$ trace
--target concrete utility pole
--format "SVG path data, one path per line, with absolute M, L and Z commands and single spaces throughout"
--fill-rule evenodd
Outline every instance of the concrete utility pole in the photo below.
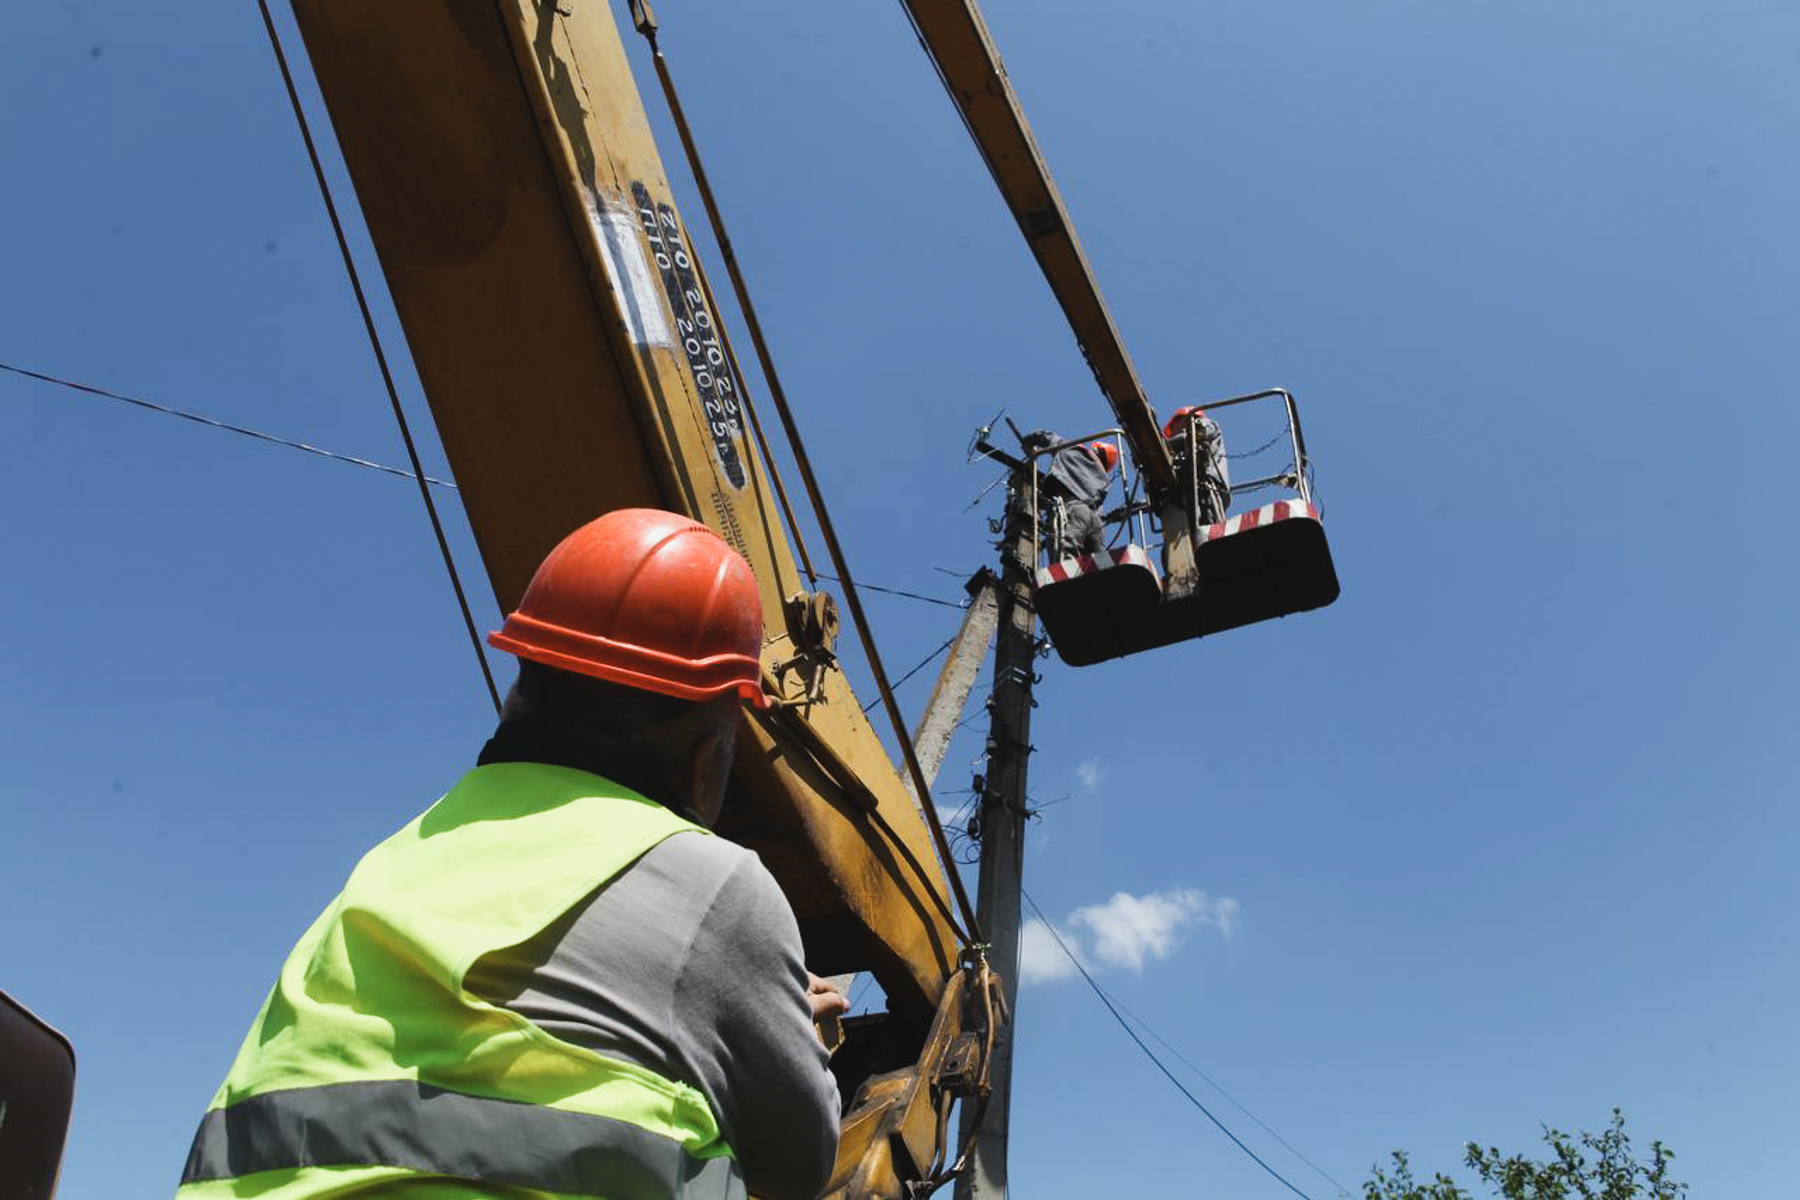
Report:
M 956 1200 L 1002 1200 L 1006 1197 L 1011 1069 L 1018 983 L 1020 896 L 1026 816 L 1027 776 L 1036 637 L 1032 603 L 1035 569 L 1034 520 L 1030 468 L 1015 470 L 1009 484 L 1003 537 L 994 687 L 991 698 L 985 786 L 979 808 L 981 854 L 977 898 L 978 919 L 990 944 L 989 961 L 1002 977 L 1007 1011 L 1014 1016 L 1000 1031 L 988 1068 L 991 1091 L 969 1165 L 956 1181 Z M 962 1110 L 962 1138 L 967 1138 L 974 1105 L 965 1100 Z

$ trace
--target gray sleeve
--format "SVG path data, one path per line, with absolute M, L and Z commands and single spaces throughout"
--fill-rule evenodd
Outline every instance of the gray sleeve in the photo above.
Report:
M 1048 474 L 1064 488 L 1072 498 L 1092 507 L 1098 508 L 1110 486 L 1111 475 L 1095 456 L 1082 445 L 1065 447 L 1052 458 Z
M 682 832 L 664 841 L 533 939 L 483 957 L 465 979 L 470 990 L 519 1013 L 553 1035 L 696 1086 L 707 1097 L 754 1193 L 771 1200 L 814 1200 L 830 1174 L 838 1132 L 838 1096 L 804 998 L 806 979 L 799 929 L 783 894 L 755 854 L 722 838 Z
M 835 1160 L 840 1100 L 805 999 L 807 977 L 798 927 L 784 895 L 757 857 L 748 853 L 718 891 L 696 932 L 675 987 L 675 1040 L 715 1108 L 753 1193 L 771 1200 L 813 1200 L 823 1188 Z

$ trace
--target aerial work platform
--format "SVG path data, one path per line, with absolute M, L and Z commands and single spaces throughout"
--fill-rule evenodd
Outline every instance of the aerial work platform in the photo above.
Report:
M 1340 589 L 1317 510 L 1305 501 L 1283 499 L 1206 527 L 1196 553 L 1200 583 L 1188 597 L 1164 600 L 1162 581 L 1146 549 L 1134 544 L 1094 555 L 1056 561 L 1037 570 L 1037 614 L 1060 657 L 1071 666 L 1083 666 L 1289 614 L 1326 606 L 1336 599 Z
M 1141 506 L 1126 505 L 1123 522 L 1138 516 L 1138 540 L 1091 554 L 1043 560 L 1036 572 L 1036 610 L 1044 631 L 1065 663 L 1084 666 L 1330 604 L 1339 596 L 1340 588 L 1318 508 L 1312 499 L 1307 460 L 1292 397 L 1280 388 L 1208 405 L 1212 409 L 1279 396 L 1286 404 L 1293 461 L 1280 473 L 1231 488 L 1232 495 L 1273 486 L 1294 492 L 1294 498 L 1277 500 L 1204 524 L 1194 522 L 1197 585 L 1184 595 L 1169 596 L 1142 521 Z M 1203 495 L 1189 466 L 1189 514 L 1206 517 Z

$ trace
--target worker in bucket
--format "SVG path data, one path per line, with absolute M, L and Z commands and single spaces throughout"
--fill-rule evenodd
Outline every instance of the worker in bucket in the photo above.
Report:
M 709 833 L 723 803 L 741 705 L 768 706 L 760 685 L 761 603 L 749 565 L 709 528 L 670 512 L 617 510 L 575 531 L 549 554 L 491 644 L 521 658 L 520 672 L 476 767 L 421 816 L 372 850 L 295 948 L 197 1131 L 177 1197 L 225 1197 L 483 1196 L 732 1197 L 813 1200 L 834 1166 L 840 1100 L 812 1021 L 844 1012 L 844 998 L 805 970 L 796 918 L 757 855 Z
M 1196 498 L 1195 526 L 1200 527 L 1223 520 L 1230 503 L 1229 471 L 1222 431 L 1199 405 L 1189 405 L 1176 410 L 1162 429 L 1174 462 L 1177 478 Z
M 1041 469 L 1040 494 L 1050 512 L 1052 557 L 1060 559 L 1097 553 L 1103 548 L 1103 528 L 1100 513 L 1118 461 L 1119 449 L 1110 441 L 1104 439 L 1068 445 L 1055 452 Z M 1027 450 L 1040 450 L 1056 444 L 1059 439 L 1048 430 L 1038 430 L 1025 437 Z

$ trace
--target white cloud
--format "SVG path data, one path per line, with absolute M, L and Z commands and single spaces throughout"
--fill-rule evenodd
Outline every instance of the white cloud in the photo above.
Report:
M 1055 931 L 1089 971 L 1111 967 L 1141 972 L 1148 963 L 1168 959 L 1193 927 L 1212 927 L 1227 939 L 1235 934 L 1240 920 L 1240 904 L 1232 897 L 1213 898 L 1194 888 L 1174 888 L 1139 896 L 1120 891 L 1103 903 L 1077 908 Z M 1032 917 L 1021 929 L 1020 976 L 1022 983 L 1050 982 L 1075 976 L 1076 968 L 1043 921 Z
M 1202 895 L 1203 901 L 1198 919 L 1202 923 L 1217 928 L 1224 937 L 1229 938 L 1235 935 L 1239 922 L 1240 904 L 1235 898 L 1223 897 L 1209 903 L 1204 902 L 1204 892 Z
M 1076 771 L 1077 776 L 1084 788 L 1091 790 L 1096 789 L 1104 779 L 1106 773 L 1103 764 L 1097 759 L 1087 759 L 1078 764 Z
M 1073 977 L 1076 973 L 1075 966 L 1043 921 L 1034 917 L 1026 920 L 1020 931 L 1020 981 L 1024 984 L 1047 982 Z M 1065 932 L 1063 941 L 1070 942 L 1070 936 Z

